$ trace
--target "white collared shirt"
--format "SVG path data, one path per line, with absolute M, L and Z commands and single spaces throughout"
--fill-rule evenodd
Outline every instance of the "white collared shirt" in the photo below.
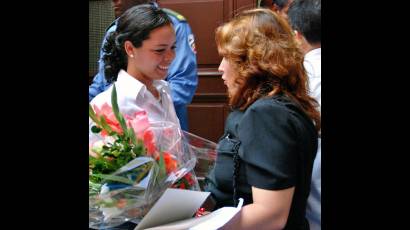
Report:
M 311 188 L 309 196 L 307 201 L 306 216 L 309 222 L 310 228 L 312 230 L 321 230 L 321 137 L 318 140 L 318 147 L 317 154 L 314 161 L 312 172 Z M 304 61 L 304 66 L 307 72 L 309 79 L 309 89 L 310 95 L 316 99 L 319 104 L 319 108 L 321 108 L 321 48 L 317 48 L 310 51 L 306 53 Z
M 123 115 L 127 114 L 131 116 L 136 112 L 144 110 L 147 112 L 149 121 L 151 122 L 160 121 L 170 121 L 174 123 L 180 128 L 179 121 L 176 114 L 171 96 L 169 87 L 167 82 L 163 80 L 154 80 L 153 85 L 158 91 L 160 96 L 159 99 L 155 98 L 151 92 L 147 88 L 144 84 L 130 75 L 125 70 L 120 70 L 117 80 L 114 84 L 116 87 L 118 104 L 120 111 Z M 90 103 L 93 106 L 97 106 L 100 108 L 105 103 L 111 104 L 111 95 L 113 87 L 112 84 L 108 89 L 95 97 Z M 90 129 L 93 123 L 90 118 Z
M 321 104 L 321 48 L 317 48 L 312 50 L 307 53 L 306 54 L 304 60 L 304 66 L 308 75 L 309 79 L 309 83 L 310 95 L 313 97 Z

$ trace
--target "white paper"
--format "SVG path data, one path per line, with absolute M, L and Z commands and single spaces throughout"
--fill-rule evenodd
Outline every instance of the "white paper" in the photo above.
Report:
M 241 210 L 243 203 L 243 199 L 241 198 L 240 197 L 238 207 L 224 207 L 217 210 L 208 215 L 211 215 L 212 213 L 212 217 L 207 219 L 199 224 L 189 229 L 192 230 L 216 230 L 224 225 L 231 219 Z
M 146 230 L 185 230 L 189 229 L 193 226 L 195 226 L 200 223 L 211 217 L 210 214 L 204 216 L 192 218 L 174 222 L 168 224 L 162 225 L 156 227 L 145 229 Z
M 231 219 L 241 210 L 243 204 L 243 200 L 244 199 L 240 198 L 239 203 L 237 207 L 224 207 L 217 210 L 209 214 L 199 217 L 178 221 L 163 225 L 151 228 L 145 230 L 187 230 L 185 229 L 194 230 L 216 230 L 224 225 Z
M 208 192 L 203 192 L 187 190 L 179 189 L 167 189 L 146 215 L 136 227 L 135 230 L 145 229 L 189 218 L 191 218 L 204 202 L 210 193 Z

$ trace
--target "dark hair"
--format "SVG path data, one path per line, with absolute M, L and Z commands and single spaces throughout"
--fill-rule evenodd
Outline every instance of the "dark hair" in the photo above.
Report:
M 318 106 L 317 100 L 308 95 L 307 83 L 308 79 L 303 64 L 303 54 L 296 44 L 291 28 L 285 19 L 269 9 L 258 8 L 241 12 L 239 15 L 227 23 L 217 28 L 215 37 L 219 54 L 228 60 L 238 74 L 235 80 L 238 87 L 232 95 L 230 95 L 229 104 L 233 107 L 243 111 L 259 98 L 276 95 L 283 94 L 287 96 L 297 103 L 315 123 L 317 130 L 320 130 L 320 112 L 316 109 Z
M 137 5 L 129 9 L 117 20 L 117 29 L 107 37 L 107 41 L 103 48 L 105 55 L 103 55 L 105 76 L 106 80 L 110 83 L 116 80 L 120 69 L 126 69 L 127 65 L 127 57 L 124 46 L 125 41 L 130 41 L 137 48 L 142 46 L 142 42 L 148 38 L 151 31 L 157 28 L 167 25 L 171 25 L 172 21 L 164 11 L 157 7 L 151 4 L 144 4 L 142 5 Z
M 309 43 L 313 44 L 314 43 L 321 43 L 321 0 L 296 0 L 291 3 L 288 11 L 288 15 L 289 21 L 292 27 L 303 35 Z
M 280 10 L 284 7 L 286 6 L 289 1 L 290 0 L 272 0 L 272 5 L 275 4 L 279 7 Z

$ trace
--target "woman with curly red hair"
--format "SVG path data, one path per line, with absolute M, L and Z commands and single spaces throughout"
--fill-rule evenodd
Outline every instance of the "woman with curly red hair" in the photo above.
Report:
M 287 21 L 268 9 L 254 9 L 243 12 L 229 22 L 219 27 L 216 32 L 216 41 L 219 53 L 223 58 L 219 68 L 228 91 L 230 105 L 233 109 L 226 121 L 225 132 L 219 141 L 217 150 L 218 154 L 215 166 L 208 178 L 206 190 L 210 191 L 217 208 L 225 206 L 235 206 L 238 199 L 243 197 L 245 206 L 221 229 L 309 229 L 305 216 L 306 202 L 309 194 L 312 168 L 318 144 L 317 139 L 320 128 L 320 115 L 317 102 L 308 95 L 307 75 L 303 66 L 303 54 L 298 47 Z

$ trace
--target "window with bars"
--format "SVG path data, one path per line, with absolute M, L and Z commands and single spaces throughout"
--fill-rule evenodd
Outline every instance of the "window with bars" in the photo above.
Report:
M 96 73 L 98 69 L 98 65 L 99 53 L 101 45 L 105 32 L 106 28 L 111 24 L 114 19 L 114 14 L 113 10 L 111 6 L 111 0 L 89 0 L 89 77 L 93 77 Z

